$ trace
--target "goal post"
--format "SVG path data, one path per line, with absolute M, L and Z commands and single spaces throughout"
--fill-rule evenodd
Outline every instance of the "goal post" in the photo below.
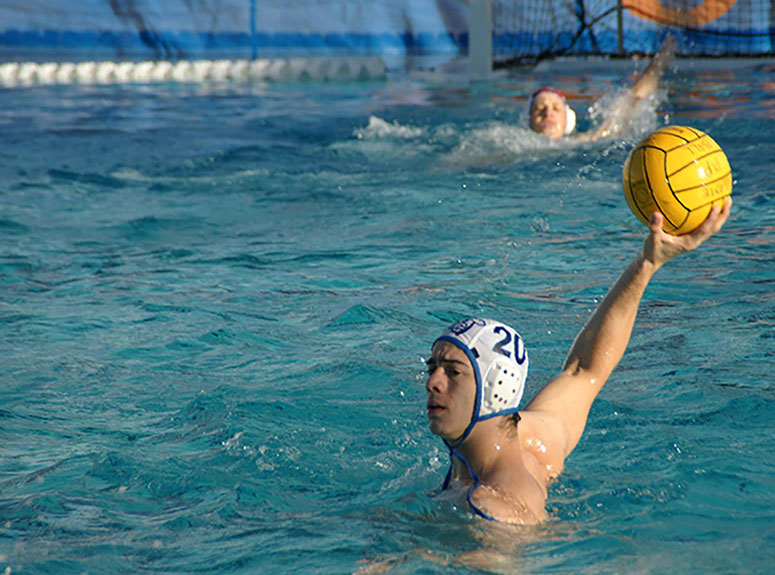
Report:
M 493 68 L 493 23 L 492 0 L 469 0 L 469 22 L 468 45 L 469 71 L 471 79 L 485 79 L 491 75 Z

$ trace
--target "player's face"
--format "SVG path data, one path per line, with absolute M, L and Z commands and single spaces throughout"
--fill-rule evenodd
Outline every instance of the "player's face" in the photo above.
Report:
M 567 119 L 565 103 L 560 95 L 550 92 L 540 92 L 533 101 L 530 112 L 530 126 L 533 131 L 543 134 L 551 139 L 558 139 L 563 137 Z
M 433 433 L 453 442 L 462 436 L 470 422 L 473 412 L 476 393 L 476 385 L 474 371 L 468 357 L 460 348 L 446 341 L 440 341 L 434 346 L 431 356 L 427 361 L 428 369 L 428 379 L 426 383 L 427 401 L 427 414 L 430 428 Z

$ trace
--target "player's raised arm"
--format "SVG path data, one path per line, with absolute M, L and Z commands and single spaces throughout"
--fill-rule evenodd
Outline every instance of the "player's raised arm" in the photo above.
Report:
M 560 374 L 547 384 L 526 407 L 525 411 L 541 412 L 560 422 L 564 435 L 563 442 L 566 456 L 573 450 L 582 435 L 592 403 L 623 355 L 630 338 L 640 302 L 647 286 L 656 271 L 676 255 L 694 249 L 721 228 L 729 215 L 731 204 L 730 198 L 722 208 L 715 206 L 705 222 L 692 233 L 680 236 L 669 235 L 662 231 L 662 214 L 656 213 L 651 217 L 650 230 L 642 250 L 627 267 L 576 337 Z
M 674 37 L 668 36 L 645 70 L 623 96 L 613 103 L 605 115 L 605 120 L 593 131 L 575 135 L 574 139 L 581 141 L 593 141 L 603 138 L 611 137 L 620 132 L 627 123 L 630 116 L 639 102 L 655 92 L 659 86 L 661 77 L 671 61 L 676 51 L 676 42 Z
M 658 88 L 661 76 L 673 58 L 676 50 L 676 39 L 672 36 L 668 35 L 660 49 L 655 55 L 643 73 L 636 81 L 630 89 L 630 91 L 635 98 L 640 99 L 646 97 L 652 93 Z

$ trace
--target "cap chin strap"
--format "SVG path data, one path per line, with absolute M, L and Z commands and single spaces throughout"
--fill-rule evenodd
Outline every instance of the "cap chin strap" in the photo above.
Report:
M 447 443 L 450 455 L 450 465 L 441 490 L 445 490 L 448 486 L 451 479 L 455 456 L 463 463 L 472 479 L 472 484 L 469 488 L 466 495 L 466 500 L 471 509 L 478 515 L 490 521 L 497 521 L 495 518 L 483 511 L 472 502 L 471 496 L 473 492 L 480 484 L 480 480 L 478 476 L 474 471 L 464 456 L 457 450 L 456 446 L 451 446 Z
M 499 521 L 482 510 L 473 503 L 471 498 L 473 491 L 481 484 L 480 479 L 465 457 L 458 449 L 468 437 L 478 421 L 501 415 L 506 415 L 516 412 L 516 409 L 511 409 L 498 413 L 490 415 L 480 419 L 477 417 L 478 407 L 468 426 L 459 440 L 454 444 L 443 438 L 443 440 L 449 451 L 450 465 L 442 486 L 442 491 L 447 489 L 451 480 L 455 457 L 462 462 L 466 469 L 472 480 L 472 484 L 467 491 L 466 500 L 471 509 L 478 515 L 483 518 L 492 521 Z M 477 389 L 479 386 L 479 379 L 477 379 Z
M 476 406 L 471 421 L 461 437 L 457 442 L 453 444 L 446 439 L 443 440 L 449 451 L 450 465 L 442 486 L 442 491 L 447 489 L 451 480 L 454 463 L 454 459 L 456 458 L 463 463 L 472 480 L 472 484 L 469 488 L 466 495 L 466 500 L 471 509 L 479 516 L 491 521 L 497 521 L 496 519 L 483 511 L 473 503 L 471 497 L 473 492 L 480 484 L 480 480 L 478 476 L 472 468 L 465 457 L 457 448 L 467 439 L 478 420 L 479 402 L 481 382 L 478 367 L 475 368 L 476 375 L 477 397 Z M 471 362 L 475 366 L 478 364 Z
M 475 403 L 471 419 L 463 434 L 454 444 L 445 439 L 443 440 L 449 451 L 450 465 L 441 489 L 446 490 L 451 480 L 455 457 L 463 463 L 472 480 L 472 484 L 467 491 L 466 499 L 468 504 L 476 514 L 490 521 L 497 521 L 496 519 L 483 511 L 472 502 L 471 496 L 473 492 L 480 484 L 480 479 L 458 448 L 469 436 L 478 421 L 483 393 L 483 380 L 476 357 L 468 346 L 461 346 L 459 341 L 444 335 L 436 340 L 448 341 L 463 351 L 467 356 L 474 370 L 476 389 Z M 503 413 L 486 415 L 483 420 Z

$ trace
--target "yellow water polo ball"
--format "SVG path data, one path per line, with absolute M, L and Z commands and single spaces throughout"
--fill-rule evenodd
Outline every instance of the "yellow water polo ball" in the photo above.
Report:
M 623 169 L 623 188 L 628 205 L 634 214 L 647 225 L 652 214 L 657 210 L 664 215 L 663 231 L 675 235 L 686 234 L 698 227 L 707 217 L 714 205 L 723 205 L 732 190 L 732 179 L 731 170 L 727 157 L 717 143 L 707 134 L 694 128 L 682 126 L 668 126 L 652 133 L 633 148 L 626 159 Z

